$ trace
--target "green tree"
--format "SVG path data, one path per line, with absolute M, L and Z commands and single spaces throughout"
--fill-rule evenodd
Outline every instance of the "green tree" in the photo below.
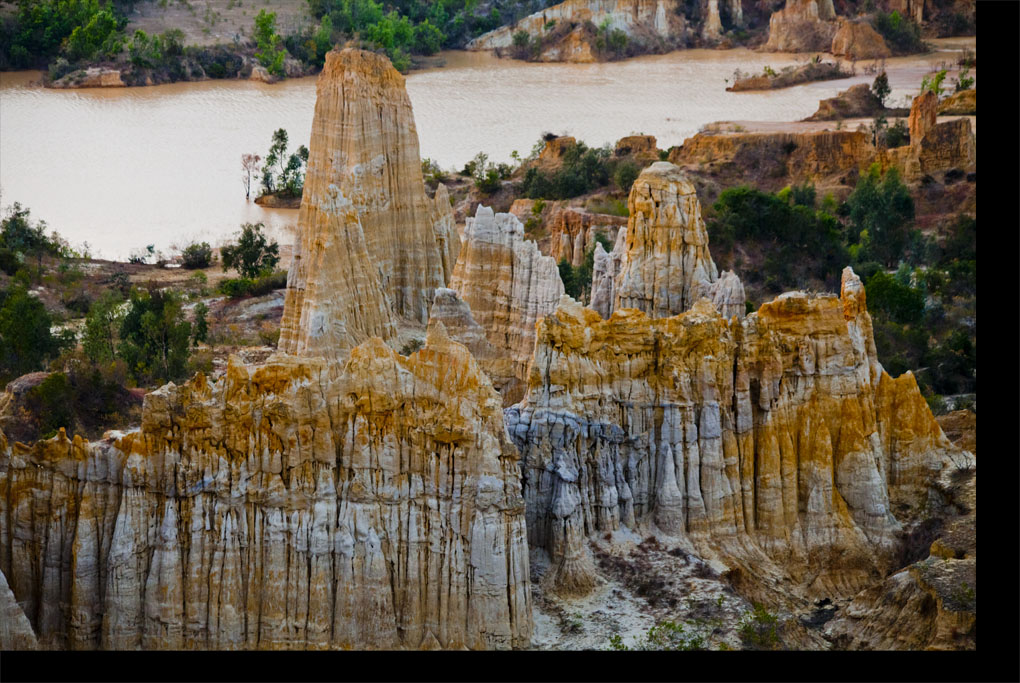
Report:
M 889 82 L 888 77 L 885 71 L 882 71 L 875 79 L 872 85 L 872 91 L 879 100 L 881 105 L 884 107 L 887 98 L 891 92 L 891 88 Z
M 118 347 L 119 355 L 127 362 L 130 373 L 140 382 L 165 382 L 179 379 L 184 376 L 190 351 L 191 324 L 184 319 L 180 296 L 172 290 L 160 290 L 153 283 L 146 289 L 135 289 L 130 296 L 130 307 L 121 323 L 119 332 L 121 341 Z
M 276 241 L 270 242 L 263 232 L 265 226 L 261 222 L 255 224 L 247 223 L 242 226 L 242 230 L 236 244 L 222 247 L 221 252 L 223 270 L 234 269 L 244 278 L 253 279 L 261 275 L 272 273 L 279 261 L 279 248 Z
M 623 192 L 629 192 L 633 183 L 639 174 L 639 169 L 634 163 L 628 162 L 624 162 L 619 164 L 614 172 L 613 177 L 615 183 Z
M 558 267 L 560 278 L 563 283 L 565 293 L 577 300 L 580 300 L 580 289 L 576 280 L 574 269 L 567 259 L 563 258 L 558 262 Z
M 892 266 L 901 259 L 909 237 L 909 229 L 914 217 L 914 204 L 908 189 L 902 182 L 896 169 L 890 168 L 883 178 L 877 162 L 859 179 L 856 187 L 847 200 L 851 230 L 851 242 L 857 242 L 862 232 L 866 230 L 870 238 L 869 253 L 870 257 L 888 266 Z
M 122 50 L 123 46 L 121 39 L 121 24 L 111 11 L 104 9 L 95 13 L 82 25 L 75 27 L 66 41 L 63 51 L 71 61 L 89 60 L 97 56 L 108 57 L 114 56 Z
M 197 346 L 199 342 L 206 342 L 208 334 L 208 323 L 206 318 L 209 308 L 204 302 L 199 302 L 195 307 L 194 311 L 195 323 L 194 321 L 192 340 L 193 338 L 193 346 Z
M 276 13 L 262 9 L 255 18 L 255 30 L 254 35 L 257 45 L 255 56 L 270 74 L 281 76 L 283 72 L 283 62 L 287 51 L 280 47 L 282 39 L 276 31 Z
M 35 257 L 37 265 L 36 272 L 37 281 L 42 273 L 42 258 L 46 255 L 58 256 L 63 255 L 64 250 L 55 234 L 48 238 L 45 233 L 47 225 L 41 220 L 33 224 L 30 218 L 30 210 L 15 202 L 9 210 L 7 215 L 0 223 L 0 249 L 6 249 L 15 254 L 19 254 L 23 257 Z
M 64 347 L 73 342 L 73 334 L 58 336 L 51 334 L 53 320 L 40 300 L 30 294 L 19 283 L 0 291 L 0 375 L 7 379 L 41 369 L 46 359 L 56 357 Z
M 942 85 L 948 72 L 945 68 L 932 75 L 923 77 L 921 87 L 921 93 L 929 92 L 933 92 L 937 97 L 941 97 L 943 93 L 943 89 Z
M 212 247 L 206 242 L 199 243 L 195 242 L 185 247 L 182 252 L 182 266 L 187 269 L 193 269 L 206 268 L 210 265 L 212 258 Z
M 72 434 L 74 422 L 74 405 L 75 391 L 67 375 L 62 372 L 54 372 L 39 384 L 27 392 L 26 401 L 31 413 L 39 417 L 39 438 L 48 438 L 56 434 L 61 427 L 67 430 L 68 435 Z
M 83 351 L 88 359 L 95 364 L 105 363 L 113 360 L 116 347 L 116 333 L 120 326 L 123 315 L 118 311 L 123 300 L 118 291 L 109 291 L 93 303 L 86 318 L 82 340 Z
M 921 291 L 901 282 L 895 277 L 890 275 L 883 271 L 878 271 L 869 278 L 866 285 L 866 294 L 869 310 L 880 311 L 896 322 L 902 324 L 915 324 L 921 321 L 924 311 L 924 297 Z

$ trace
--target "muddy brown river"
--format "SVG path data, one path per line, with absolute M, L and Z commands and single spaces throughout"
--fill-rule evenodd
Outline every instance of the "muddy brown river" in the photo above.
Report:
M 244 222 L 263 221 L 282 242 L 291 242 L 296 210 L 267 210 L 245 201 L 239 157 L 246 152 L 266 154 L 274 129 L 288 129 L 292 148 L 308 142 L 315 99 L 315 78 L 292 79 L 272 86 L 244 81 L 213 81 L 122 89 L 51 90 L 38 87 L 39 72 L 0 73 L 0 206 L 19 202 L 73 244 L 87 242 L 93 255 L 118 259 L 150 243 L 162 250 L 198 239 L 221 245 Z M 806 61 L 811 55 L 770 54 L 741 50 L 690 50 L 605 64 L 531 64 L 495 58 L 486 53 L 450 52 L 444 68 L 415 72 L 406 78 L 423 155 L 448 168 L 460 167 L 481 150 L 494 161 L 508 161 L 513 150 L 526 157 L 543 132 L 566 133 L 599 146 L 635 132 L 656 135 L 661 149 L 680 144 L 704 125 L 716 120 L 793 121 L 814 113 L 818 100 L 875 77 L 857 63 L 858 77 L 766 92 L 732 93 L 724 91 L 736 68 L 749 73 Z M 937 40 L 935 53 L 888 60 L 893 105 L 917 93 L 922 76 L 940 61 L 953 61 L 959 48 L 975 46 L 975 38 Z

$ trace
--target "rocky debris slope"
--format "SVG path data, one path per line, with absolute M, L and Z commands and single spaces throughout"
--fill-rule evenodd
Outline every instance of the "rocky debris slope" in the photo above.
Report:
M 555 313 L 541 321 L 524 401 L 506 410 L 506 426 L 522 457 L 529 543 L 547 550 L 552 561 L 546 580 L 561 593 L 587 593 L 597 580 L 585 538 L 620 528 L 654 528 L 692 541 L 703 557 L 718 557 L 754 585 L 784 583 L 787 595 L 850 595 L 883 576 L 896 550 L 901 524 L 920 515 L 928 503 L 928 480 L 957 449 L 941 433 L 910 372 L 894 380 L 884 373 L 877 359 L 861 281 L 845 269 L 841 297 L 788 292 L 745 318 L 726 320 L 706 301 L 677 316 L 656 319 L 634 310 L 618 310 L 608 321 L 564 297 Z
M 695 188 L 679 168 L 669 162 L 656 162 L 641 172 L 632 186 L 628 201 L 629 217 L 620 269 L 614 288 L 613 310 L 621 308 L 635 308 L 647 313 L 653 318 L 667 317 L 688 310 L 696 300 L 710 291 L 719 276 L 708 247 L 708 238 Z M 604 286 L 593 279 L 593 291 Z M 743 299 L 738 313 L 743 315 Z
M 479 206 L 474 217 L 467 220 L 464 232 L 464 243 L 449 286 L 467 304 L 474 320 L 484 331 L 489 342 L 504 357 L 509 359 L 512 374 L 506 376 L 494 371 L 494 383 L 503 389 L 504 402 L 508 404 L 517 401 L 523 393 L 521 384 L 525 379 L 534 348 L 536 322 L 554 310 L 564 290 L 555 259 L 542 255 L 535 243 L 525 239 L 523 226 L 514 215 L 506 213 L 495 214 L 490 207 Z
M 280 348 L 290 353 L 331 358 L 371 336 L 393 337 L 396 316 L 425 323 L 434 290 L 447 284 L 460 247 L 446 193 L 438 191 L 432 200 L 424 192 L 415 122 L 403 78 L 383 55 L 350 48 L 329 53 L 318 81 L 307 174 L 298 222 L 299 237 L 289 278 L 286 310 L 282 324 Z
M 890 649 L 933 650 L 975 649 L 976 645 L 976 460 L 963 456 L 945 467 L 933 485 L 939 495 L 933 516 L 926 520 L 926 526 L 936 525 L 939 530 L 923 559 L 910 564 L 881 582 L 863 591 L 825 627 L 824 635 L 839 647 L 849 649 L 886 650 Z
M 441 325 L 434 325 L 422 350 L 403 358 L 376 338 L 353 349 L 344 365 L 280 355 L 261 367 L 231 363 L 225 377 L 212 385 L 201 374 L 182 386 L 170 384 L 146 396 L 142 429 L 91 443 L 60 435 L 29 447 L 0 438 L 0 566 L 45 648 L 86 649 L 503 648 L 526 646 L 531 638 L 531 610 L 525 522 L 516 449 L 506 440 L 499 397 L 466 348 L 449 340 Z

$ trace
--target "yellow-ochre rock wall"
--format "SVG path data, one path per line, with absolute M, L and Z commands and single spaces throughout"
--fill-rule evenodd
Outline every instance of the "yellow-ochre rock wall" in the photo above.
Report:
M 224 377 L 212 384 L 201 375 L 180 386 L 169 384 L 146 396 L 142 429 L 90 443 L 60 435 L 32 446 L 0 440 L 0 567 L 44 648 L 95 649 L 511 648 L 528 645 L 532 626 L 526 530 L 516 451 L 504 434 L 500 398 L 465 347 L 450 341 L 441 325 L 434 325 L 423 349 L 405 359 L 376 338 L 353 349 L 343 365 L 279 354 L 260 367 L 231 361 Z
M 549 581 L 562 592 L 584 593 L 597 581 L 585 537 L 625 525 L 633 529 L 653 524 L 664 532 L 688 537 L 700 551 L 732 564 L 751 564 L 763 576 L 773 570 L 814 593 L 849 595 L 883 575 L 903 520 L 920 515 L 927 504 L 927 484 L 955 449 L 938 428 L 910 373 L 894 380 L 878 364 L 861 281 L 846 268 L 840 297 L 793 292 L 781 296 L 744 318 L 724 319 L 706 299 L 680 315 L 656 319 L 633 309 L 618 309 L 608 320 L 565 297 L 554 314 L 541 321 L 524 401 L 506 410 L 507 429 L 522 455 L 529 542 L 550 552 Z

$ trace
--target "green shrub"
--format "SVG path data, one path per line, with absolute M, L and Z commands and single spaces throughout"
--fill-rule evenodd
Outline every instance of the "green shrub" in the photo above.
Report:
M 619 635 L 610 636 L 609 650 L 624 651 L 636 650 L 647 651 L 651 650 L 660 651 L 699 651 L 708 649 L 705 635 L 699 631 L 692 628 L 690 632 L 684 625 L 671 621 L 662 621 L 647 631 L 644 637 L 636 641 L 633 647 L 628 647 Z
M 808 286 L 811 279 L 819 280 L 828 286 L 837 287 L 841 272 L 849 257 L 843 243 L 841 226 L 835 218 L 823 211 L 816 211 L 806 206 L 791 204 L 793 188 L 775 195 L 745 186 L 725 189 L 713 205 L 711 214 L 706 216 L 707 229 L 710 236 L 710 247 L 717 262 L 724 262 L 736 243 L 756 244 L 766 255 L 762 268 L 749 272 L 749 279 L 763 281 L 768 290 L 774 292 L 784 291 L 793 286 Z M 804 202 L 812 192 L 801 187 L 797 193 Z
M 275 290 L 285 288 L 287 284 L 287 271 L 276 271 L 272 273 L 262 275 L 256 278 L 248 278 L 226 279 L 221 281 L 218 288 L 219 292 L 233 298 L 238 298 L 246 296 L 262 296 Z
M 869 258 L 890 266 L 901 258 L 909 237 L 910 228 L 914 215 L 914 204 L 908 188 L 901 182 L 898 172 L 893 166 L 882 176 L 877 163 L 871 166 L 868 172 L 860 177 L 854 190 L 848 198 L 846 204 L 851 226 L 850 243 L 860 242 L 862 232 L 866 231 L 870 242 L 867 249 Z
M 184 375 L 190 351 L 191 324 L 184 319 L 180 296 L 171 290 L 161 290 L 151 283 L 148 289 L 136 289 L 131 293 L 129 307 L 120 324 L 118 354 L 127 364 L 130 372 L 139 383 L 160 382 L 179 380 Z
M 611 151 L 606 147 L 595 149 L 589 148 L 581 141 L 564 152 L 563 165 L 557 170 L 550 173 L 534 167 L 528 168 L 522 186 L 522 191 L 525 196 L 532 199 L 566 199 L 585 194 L 605 185 L 609 182 Z
M 745 645 L 753 649 L 775 650 L 780 646 L 779 630 L 779 621 L 777 616 L 767 611 L 763 605 L 755 603 L 752 611 L 745 614 L 738 628 L 740 636 Z
M 58 356 L 62 349 L 74 343 L 74 333 L 52 335 L 51 328 L 54 321 L 40 300 L 29 293 L 21 283 L 0 290 L 0 380 L 5 381 L 26 373 L 42 369 L 45 360 Z
M 75 393 L 67 376 L 61 372 L 54 372 L 38 385 L 30 389 L 26 395 L 26 403 L 29 410 L 33 415 L 38 416 L 40 436 L 45 439 L 53 436 L 62 427 L 66 429 L 69 437 L 73 434 Z
M 586 209 L 591 212 L 596 213 L 625 217 L 629 216 L 628 204 L 626 200 L 607 198 L 603 200 L 599 199 L 593 199 L 588 202 Z
M 909 144 L 909 131 L 904 119 L 897 119 L 894 124 L 886 129 L 884 138 L 885 144 L 888 148 L 900 147 Z
M 876 31 L 882 35 L 886 43 L 894 54 L 902 55 L 923 52 L 926 47 L 920 36 L 920 27 L 912 19 L 903 17 L 896 11 L 889 13 L 879 11 L 873 17 L 872 24 Z
M 869 311 L 881 311 L 900 324 L 915 324 L 921 321 L 924 311 L 924 297 L 921 291 L 901 282 L 883 271 L 878 271 L 867 280 L 866 287 L 866 294 Z
M 235 269 L 243 279 L 253 279 L 273 271 L 279 261 L 279 247 L 276 241 L 270 242 L 263 232 L 265 226 L 261 222 L 255 224 L 247 223 L 243 225 L 236 244 L 221 247 L 222 266 L 224 271 Z
M 194 309 L 194 320 L 192 336 L 192 345 L 197 346 L 199 342 L 203 342 L 207 341 L 208 335 L 208 323 L 206 316 L 209 310 L 207 305 L 203 302 L 199 302 Z
M 11 249 L 4 247 L 0 247 L 0 270 L 11 277 L 22 267 L 22 263 L 17 252 Z
M 212 261 L 213 253 L 211 246 L 206 242 L 200 243 L 192 243 L 185 247 L 182 252 L 182 266 L 187 269 L 193 269 L 208 268 Z
M 116 333 L 119 328 L 123 314 L 118 311 L 123 299 L 117 290 L 107 292 L 94 303 L 86 318 L 82 340 L 82 344 L 85 355 L 94 364 L 108 363 L 114 359 L 116 344 Z
M 629 192 L 633 184 L 640 172 L 639 168 L 632 162 L 627 161 L 617 165 L 613 175 L 614 181 L 619 189 L 625 192 Z

